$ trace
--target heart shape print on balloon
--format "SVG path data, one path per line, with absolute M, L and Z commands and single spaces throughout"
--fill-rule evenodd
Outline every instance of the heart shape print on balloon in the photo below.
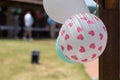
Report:
M 94 60 L 100 56 L 103 52 L 106 46 L 107 42 L 107 31 L 105 26 L 103 22 L 96 16 L 92 14 L 88 13 L 81 13 L 77 14 L 71 16 L 73 17 L 71 17 L 65 21 L 65 22 L 62 26 L 59 33 L 58 38 L 59 36 L 58 40 L 59 48 L 60 48 L 63 55 L 68 57 L 68 58 L 74 62 L 79 63 L 86 63 Z
M 59 57 L 64 61 L 70 63 L 76 63 L 72 61 L 65 56 L 62 52 L 64 50 L 64 48 L 63 47 L 60 48 L 58 42 L 58 38 L 56 41 L 56 50 Z M 62 48 L 62 50 L 61 52 L 61 48 Z

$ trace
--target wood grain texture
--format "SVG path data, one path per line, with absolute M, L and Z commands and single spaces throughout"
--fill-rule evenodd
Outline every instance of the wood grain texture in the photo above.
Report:
M 105 0 L 105 8 L 108 9 L 115 9 L 117 7 L 118 1 L 119 0 Z
M 100 58 L 99 63 L 99 80 L 120 80 L 119 77 L 119 68 L 120 70 L 119 64 L 120 62 L 119 57 L 120 59 L 119 46 L 120 39 L 119 32 L 119 6 L 117 3 L 117 7 L 111 10 L 112 9 L 106 9 L 102 6 L 100 6 L 100 17 L 103 21 L 105 24 L 107 28 L 108 34 L 108 43 L 106 48 L 103 54 Z M 105 0 L 99 0 L 99 1 L 101 5 L 105 2 L 102 2 Z

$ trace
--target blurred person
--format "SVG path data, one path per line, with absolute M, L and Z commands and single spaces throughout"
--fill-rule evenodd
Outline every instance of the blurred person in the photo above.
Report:
M 31 42 L 33 40 L 32 35 L 32 26 L 34 22 L 33 16 L 32 16 L 30 11 L 27 11 L 27 12 L 24 16 L 25 29 L 24 35 L 23 39 L 26 40 L 27 40 L 27 35 L 28 37 L 28 38 Z
M 49 17 L 48 16 L 47 22 L 50 27 L 50 34 L 51 38 L 55 38 L 55 31 L 54 31 L 56 27 L 57 23 Z
M 41 26 L 43 17 L 42 12 L 39 10 L 37 10 L 36 13 L 36 26 Z
M 6 25 L 7 21 L 7 15 L 5 11 L 1 8 L 0 13 L 0 25 Z
M 45 14 L 44 16 L 44 11 L 40 10 L 37 10 L 36 13 L 36 25 L 39 27 L 44 28 L 46 26 L 46 22 L 47 20 Z
M 14 29 L 13 34 L 14 38 L 18 39 L 16 38 L 18 38 L 18 33 L 20 32 L 20 28 L 19 21 L 20 23 L 19 18 L 20 17 L 18 13 L 14 13 L 14 18 L 13 16 L 14 22 Z

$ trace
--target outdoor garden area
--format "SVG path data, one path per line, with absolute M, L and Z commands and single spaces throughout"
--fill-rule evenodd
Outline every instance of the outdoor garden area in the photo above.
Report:
M 0 80 L 90 80 L 90 78 L 87 73 L 86 74 L 85 68 L 83 64 L 73 64 L 75 65 L 68 63 L 64 62 L 57 54 L 55 48 L 55 39 L 43 39 L 30 42 L 21 40 L 4 39 L 0 39 Z M 31 64 L 31 51 L 35 49 L 36 49 L 40 51 L 40 58 L 39 60 L 40 64 Z
M 119 48 L 120 44 L 120 33 L 119 29 L 120 25 L 120 1 L 118 0 L 0 0 L 0 80 L 120 80 L 120 53 Z M 34 55 L 34 60 L 33 58 Z

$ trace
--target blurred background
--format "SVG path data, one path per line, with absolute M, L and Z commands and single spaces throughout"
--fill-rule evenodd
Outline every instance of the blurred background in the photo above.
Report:
M 23 35 L 24 27 L 25 25 L 24 20 L 24 16 L 25 14 L 28 10 L 32 12 L 31 13 L 34 19 L 34 22 L 32 26 L 33 26 L 33 30 L 32 28 L 34 38 L 49 37 L 47 38 L 53 37 L 55 38 L 56 37 L 61 26 L 61 24 L 56 23 L 55 28 L 54 27 L 51 35 L 50 33 L 50 29 L 51 31 L 49 24 L 47 20 L 48 18 L 48 16 L 45 11 L 43 7 L 42 0 L 33 0 L 35 1 L 31 0 L 1 0 L 0 3 L 0 37 L 5 38 L 3 37 L 8 38 L 14 38 L 15 36 L 15 34 L 17 34 L 20 39 Z M 97 10 L 96 3 L 92 0 L 85 0 L 86 4 L 87 4 L 89 9 L 91 13 L 93 13 Z M 20 27 L 16 29 L 16 24 L 17 25 Z M 98 11 L 95 13 L 98 14 Z M 18 31 L 16 32 L 15 30 L 16 30 Z M 16 17 L 17 14 L 17 19 Z
M 98 60 L 90 64 L 82 65 L 84 64 L 70 64 L 63 61 L 62 61 L 56 53 L 55 48 L 55 41 L 60 29 L 61 25 L 61 24 L 57 23 L 57 21 L 55 26 L 51 28 L 51 26 L 48 21 L 48 17 L 49 17 L 46 13 L 43 7 L 43 0 L 0 0 L 0 65 L 0 80 L 97 80 L 98 76 Z M 25 25 L 24 20 L 24 16 L 25 14 L 28 10 L 31 11 L 31 15 L 33 16 L 34 22 L 32 26 L 33 39 L 35 39 L 31 42 L 29 42 L 22 40 L 24 32 Z M 31 59 L 31 51 L 33 50 L 36 49 L 40 51 L 40 64 L 34 65 L 30 63 Z M 85 0 L 91 13 L 95 13 L 97 16 L 98 14 L 97 4 L 92 0 Z

